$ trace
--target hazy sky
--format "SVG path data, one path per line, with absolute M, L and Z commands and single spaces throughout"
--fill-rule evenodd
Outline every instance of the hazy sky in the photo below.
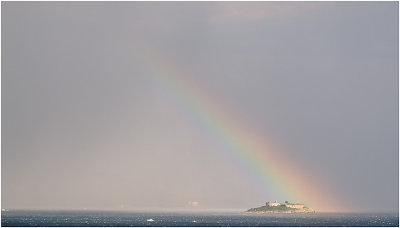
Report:
M 398 2 L 111 2 L 2 2 L 2 202 L 2 208 L 57 209 L 191 209 L 198 202 L 197 209 L 244 209 L 261 205 L 268 200 L 283 199 L 263 194 L 246 174 L 246 169 L 223 155 L 217 138 L 183 105 L 163 87 L 151 80 L 152 71 L 140 61 L 144 44 L 166 59 L 207 94 L 257 132 L 258 136 L 285 147 L 284 153 L 308 173 L 317 174 L 321 179 L 314 181 L 327 187 L 344 203 L 347 210 L 398 211 L 399 176 L 398 171 Z

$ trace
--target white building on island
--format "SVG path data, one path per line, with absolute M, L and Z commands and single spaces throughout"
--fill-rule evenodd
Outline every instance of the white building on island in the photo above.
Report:
M 299 209 L 303 209 L 304 208 L 304 204 L 298 204 L 286 203 L 286 207 L 291 208 Z
M 289 208 L 299 209 L 303 209 L 305 206 L 304 204 L 292 203 L 291 203 L 287 201 L 286 200 L 284 204 L 282 204 L 276 201 L 272 202 L 268 202 L 270 201 L 266 202 L 266 206 L 270 207 L 274 207 L 282 205 L 284 205 Z
M 279 202 L 275 201 L 276 202 L 266 202 L 266 206 L 272 207 L 276 206 L 280 206 L 281 204 Z

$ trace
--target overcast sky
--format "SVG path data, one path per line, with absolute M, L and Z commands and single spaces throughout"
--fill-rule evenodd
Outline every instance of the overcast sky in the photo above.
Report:
M 164 56 L 208 94 L 250 126 L 257 130 L 257 134 L 285 147 L 285 156 L 292 158 L 309 173 L 317 173 L 331 189 L 346 205 L 346 210 L 398 211 L 399 178 L 398 173 L 398 2 L 67 2 L 2 2 L 2 192 L 2 208 L 57 209 L 185 209 L 195 205 L 188 203 L 196 201 L 201 209 L 244 209 L 261 205 L 267 200 L 245 175 L 239 175 L 238 166 L 221 156 L 214 138 L 198 126 L 194 117 L 149 78 L 151 73 L 137 61 L 141 54 L 137 52 L 144 43 Z

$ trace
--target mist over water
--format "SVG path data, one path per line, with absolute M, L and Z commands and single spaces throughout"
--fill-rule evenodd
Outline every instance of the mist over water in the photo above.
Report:
M 343 211 L 370 212 L 398 212 L 399 192 L 398 160 L 398 2 L 95 2 L 2 2 L 2 200 L 2 209 L 68 210 L 178 210 L 182 211 L 233 210 L 241 211 L 263 205 L 268 201 L 290 201 L 292 196 L 275 194 L 280 189 L 269 180 L 251 173 L 253 167 L 234 157 L 225 142 L 200 121 L 197 115 L 210 110 L 191 111 L 173 94 L 188 88 L 165 89 L 165 84 L 155 82 L 153 72 L 157 71 L 168 80 L 175 75 L 167 75 L 163 69 L 173 66 L 181 72 L 183 78 L 192 81 L 201 92 L 210 96 L 229 117 L 234 116 L 260 138 L 278 145 L 285 150 L 275 152 L 289 159 L 276 166 L 284 169 L 290 161 L 301 170 L 314 176 L 310 190 L 330 190 Z M 146 67 L 142 43 L 147 44 L 155 53 L 165 57 L 160 61 L 164 68 L 151 61 Z M 324 204 L 321 210 L 338 209 Z M 277 182 L 285 184 L 288 180 L 278 178 Z M 270 176 L 280 177 L 278 171 Z

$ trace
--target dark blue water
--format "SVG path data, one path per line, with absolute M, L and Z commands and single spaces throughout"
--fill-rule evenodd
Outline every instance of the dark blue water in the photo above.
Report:
M 215 227 L 224 226 L 250 226 L 254 227 L 259 226 L 336 226 L 384 226 L 399 227 L 399 218 L 398 214 L 355 214 L 323 213 L 301 214 L 249 214 L 236 212 L 228 213 L 162 213 L 118 212 L 90 211 L 5 211 L 1 213 L 1 220 L 2 226 L 83 226 L 96 226 L 100 227 L 105 226 L 180 226 L 188 227 L 193 226 L 211 226 Z M 146 221 L 150 219 L 155 221 Z

